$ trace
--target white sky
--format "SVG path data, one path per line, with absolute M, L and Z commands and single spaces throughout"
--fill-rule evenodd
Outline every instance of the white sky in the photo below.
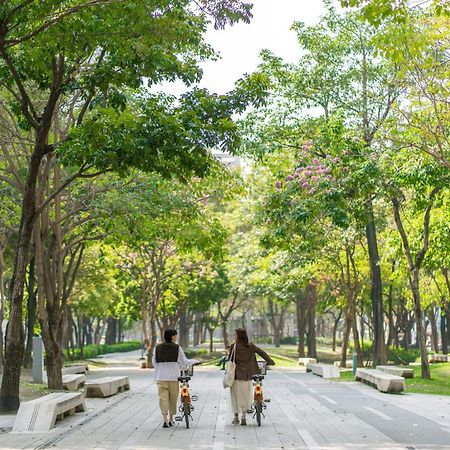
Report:
M 244 24 L 240 23 L 231 27 L 227 27 L 223 30 L 209 30 L 206 35 L 206 40 L 222 57 L 217 61 L 206 62 L 202 64 L 204 75 L 199 86 L 208 88 L 211 92 L 224 93 L 232 89 L 236 80 L 240 78 L 246 73 L 251 73 L 256 69 L 259 61 L 259 54 L 262 49 L 269 49 L 279 56 L 288 61 L 297 61 L 299 52 L 295 34 L 289 29 L 294 21 L 302 21 L 308 24 L 316 23 L 324 10 L 321 0 L 253 0 L 253 18 L 250 24 Z M 177 95 L 187 90 L 181 83 L 175 83 L 163 86 L 163 91 Z

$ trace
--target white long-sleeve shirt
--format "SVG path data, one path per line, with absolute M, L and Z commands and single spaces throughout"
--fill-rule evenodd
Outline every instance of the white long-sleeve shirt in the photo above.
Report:
M 188 359 L 180 345 L 178 351 L 178 357 L 177 362 L 164 362 L 156 363 L 156 351 L 153 352 L 152 363 L 155 370 L 155 381 L 176 381 L 180 375 L 180 367 L 188 367 L 193 365 L 197 363 L 198 361 L 194 359 Z

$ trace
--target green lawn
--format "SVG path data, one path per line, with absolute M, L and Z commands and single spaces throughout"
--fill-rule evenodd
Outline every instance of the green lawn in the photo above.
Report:
M 296 360 L 296 365 L 298 365 L 298 352 L 297 345 L 283 345 L 277 348 L 275 347 L 266 347 L 263 345 L 259 345 L 271 354 L 282 356 Z M 318 344 L 317 347 L 318 361 L 325 363 L 329 363 L 331 364 L 340 359 L 340 348 L 337 348 L 337 351 L 333 352 L 330 346 L 322 344 Z M 351 356 L 348 357 L 351 359 Z
M 414 378 L 410 379 L 406 379 L 406 388 L 408 392 L 441 395 L 450 395 L 450 363 L 438 363 L 434 364 L 430 364 L 431 376 L 430 380 L 420 378 L 421 371 L 421 367 L 414 367 Z
M 432 378 L 429 380 L 421 378 L 421 367 L 414 367 L 414 378 L 410 379 L 405 379 L 407 392 L 440 395 L 450 395 L 450 363 L 438 363 L 430 365 L 431 375 Z M 351 370 L 349 371 L 341 372 L 341 376 L 340 381 L 355 381 Z

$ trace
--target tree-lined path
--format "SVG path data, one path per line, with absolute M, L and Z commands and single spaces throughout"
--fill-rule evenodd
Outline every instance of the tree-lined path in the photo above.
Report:
M 450 402 L 444 397 L 414 394 L 394 395 L 382 394 L 366 386 L 343 382 L 330 382 L 296 369 L 276 368 L 268 373 L 265 384 L 266 396 L 271 397 L 266 417 L 260 429 L 253 420 L 245 427 L 232 425 L 228 393 L 221 386 L 221 372 L 214 368 L 197 369 L 191 384 L 193 392 L 199 396 L 193 415 L 194 419 L 189 430 L 177 422 L 173 429 L 162 429 L 156 389 L 153 380 L 153 372 L 136 368 L 137 352 L 131 352 L 124 357 L 116 354 L 108 358 L 110 364 L 100 370 L 92 371 L 89 377 L 104 375 L 129 375 L 131 384 L 131 391 L 108 399 L 87 399 L 88 411 L 59 422 L 54 430 L 45 434 L 35 434 L 7 432 L 0 434 L 0 449 L 85 449 L 89 448 L 106 449 L 215 449 L 334 449 L 441 449 L 450 448 Z M 5 426 L 8 418 L 4 415 L 1 426 Z

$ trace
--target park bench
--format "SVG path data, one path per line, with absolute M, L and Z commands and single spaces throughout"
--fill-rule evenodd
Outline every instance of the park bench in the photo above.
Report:
M 130 389 L 129 381 L 128 377 L 125 376 L 119 377 L 106 377 L 99 379 L 95 380 L 91 380 L 85 383 L 87 397 L 107 397 L 126 390 Z
M 389 374 L 377 369 L 368 369 L 356 368 L 355 379 L 357 381 L 362 381 L 372 386 L 377 388 L 379 391 L 387 393 L 399 393 L 405 390 L 405 382 L 403 377 L 397 375 Z
M 389 374 L 397 375 L 401 377 L 408 378 L 413 378 L 414 376 L 414 369 L 410 368 L 406 368 L 397 366 L 387 366 L 379 365 L 381 366 L 377 366 L 377 369 Z
M 62 369 L 62 371 L 63 375 L 68 374 L 84 374 L 89 370 L 87 365 L 70 365 L 72 366 L 67 366 Z
M 63 375 L 62 380 L 63 378 L 63 385 L 64 389 L 70 391 L 74 391 L 83 386 L 84 386 L 86 380 L 85 379 L 85 375 L 81 374 L 66 374 L 68 375 Z
M 347 360 L 346 363 L 345 368 L 352 368 L 353 364 L 352 360 Z M 334 364 L 334 366 L 340 368 L 341 366 L 340 361 L 336 361 L 332 364 Z
M 449 362 L 449 358 L 448 355 L 444 354 L 431 354 L 429 360 L 430 363 L 445 362 Z
M 315 358 L 308 358 L 304 357 L 306 358 L 298 358 L 298 361 L 299 365 L 307 366 L 308 364 L 317 363 L 317 359 Z
M 31 401 L 23 402 L 20 405 L 13 428 L 13 432 L 47 432 L 55 426 L 56 420 L 60 420 L 67 416 L 73 415 L 76 412 L 82 412 L 86 411 L 84 396 L 82 393 L 63 393 L 52 393 Z
M 323 378 L 338 378 L 340 377 L 340 373 L 339 368 L 334 365 L 328 364 L 308 364 L 306 367 L 307 372 L 311 372 L 316 375 L 320 376 Z

